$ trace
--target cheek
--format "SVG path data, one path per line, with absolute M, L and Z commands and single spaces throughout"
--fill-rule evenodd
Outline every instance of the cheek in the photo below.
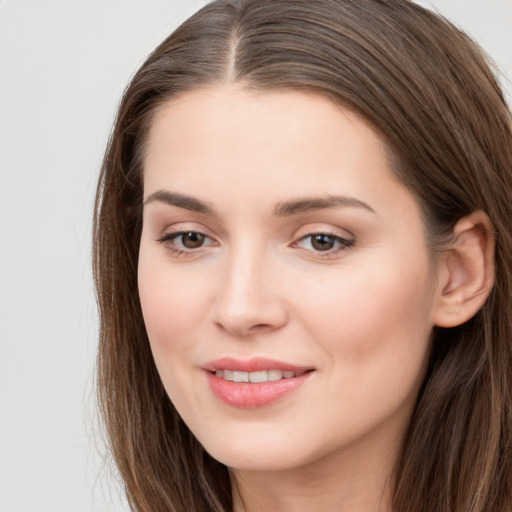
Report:
M 430 333 L 432 329 L 429 319 L 431 303 L 429 263 L 412 265 L 391 256 L 371 263 L 345 269 L 340 274 L 339 279 L 326 280 L 320 288 L 313 288 L 310 296 L 314 299 L 302 304 L 304 326 L 321 343 L 329 354 L 333 365 L 343 364 L 345 370 L 339 373 L 361 381 L 365 375 L 369 379 L 388 378 L 394 371 L 398 378 L 415 378 L 415 374 L 421 373 L 428 351 Z
M 199 328 L 206 315 L 206 308 L 204 303 L 205 291 L 205 282 L 197 277 L 200 273 L 191 274 L 183 270 L 180 265 L 170 265 L 164 256 L 154 254 L 141 248 L 139 260 L 138 277 L 139 294 L 145 324 L 155 361 L 165 382 L 166 367 L 176 360 L 173 356 L 178 354 L 182 355 L 193 349 L 194 334 Z
M 201 324 L 206 316 L 204 301 L 204 282 L 184 272 L 180 265 L 174 267 L 157 255 L 146 255 L 141 251 L 138 274 L 140 299 L 145 324 L 154 360 L 159 374 L 167 393 L 180 413 L 186 417 L 194 412 L 190 410 L 190 404 L 200 400 L 200 391 L 190 384 L 190 369 L 182 362 L 195 360 L 197 341 Z
M 424 377 L 429 352 L 431 327 L 428 320 L 429 295 L 425 292 L 427 273 L 388 267 L 387 273 L 377 268 L 365 267 L 365 271 L 360 273 L 354 268 L 338 283 L 333 282 L 312 300 L 307 308 L 303 304 L 303 326 L 322 348 L 326 356 L 323 369 L 336 400 L 336 406 L 330 405 L 329 420 L 350 438 L 382 422 L 384 418 L 408 419 Z M 318 400 L 319 408 L 325 407 L 325 403 Z M 324 410 L 318 410 L 318 414 L 326 414 Z
M 189 329 L 193 325 L 200 305 L 197 294 L 194 290 L 194 284 L 186 284 L 172 278 L 169 273 L 160 271 L 156 268 L 152 268 L 147 272 L 139 271 L 139 293 L 145 322 L 150 338 L 159 339 L 164 338 L 171 333 L 178 333 L 182 330 Z

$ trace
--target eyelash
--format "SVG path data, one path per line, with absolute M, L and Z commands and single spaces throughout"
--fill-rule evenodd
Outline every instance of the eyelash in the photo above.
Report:
M 313 241 L 313 237 L 317 237 L 321 236 L 330 238 L 338 246 L 324 251 L 310 249 L 302 249 L 308 252 L 314 253 L 316 257 L 324 257 L 326 258 L 336 256 L 338 253 L 346 251 L 352 248 L 355 243 L 355 239 L 349 239 L 328 231 L 316 231 L 318 232 L 309 233 L 299 238 L 293 245 L 297 247 L 299 243 L 309 239 L 312 246 Z
M 189 230 L 185 231 L 181 231 L 167 234 L 156 240 L 165 245 L 166 249 L 174 255 L 180 257 L 184 257 L 192 255 L 196 252 L 193 248 L 177 248 L 175 245 L 175 241 L 177 238 L 192 234 L 201 236 L 206 240 L 211 240 L 211 238 L 204 234 L 198 231 Z M 199 249 L 205 246 L 201 244 L 198 248 Z
M 309 253 L 314 253 L 316 257 L 332 257 L 336 255 L 340 252 L 346 251 L 352 248 L 355 244 L 355 240 L 342 237 L 334 233 L 326 231 L 316 231 L 318 232 L 309 233 L 300 237 L 297 241 L 292 244 L 292 247 L 297 247 Z M 178 257 L 184 257 L 191 256 L 199 252 L 194 249 L 200 249 L 206 246 L 202 244 L 196 248 L 178 248 L 175 244 L 175 240 L 186 235 L 198 235 L 206 240 L 212 240 L 208 236 L 198 231 L 181 231 L 167 234 L 158 239 L 157 242 L 164 244 L 169 252 Z M 298 245 L 308 239 L 313 243 L 313 237 L 319 237 L 321 236 L 326 237 L 332 240 L 338 246 L 324 251 L 311 249 L 305 249 Z

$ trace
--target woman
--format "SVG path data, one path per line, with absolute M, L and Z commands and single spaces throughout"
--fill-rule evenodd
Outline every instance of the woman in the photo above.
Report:
M 108 434 L 132 507 L 139 511 L 345 510 L 399 512 L 505 512 L 512 508 L 512 340 L 511 119 L 501 91 L 476 44 L 441 17 L 403 0 L 219 0 L 204 7 L 158 47 L 138 71 L 124 95 L 100 176 L 95 221 L 95 275 L 100 308 L 99 394 Z

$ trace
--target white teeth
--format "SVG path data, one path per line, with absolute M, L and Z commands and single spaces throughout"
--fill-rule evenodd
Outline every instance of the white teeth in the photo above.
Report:
M 216 376 L 225 379 L 223 380 L 233 381 L 233 371 L 229 370 L 216 370 L 215 373 Z
M 268 375 L 267 371 L 256 371 L 258 372 L 253 372 L 249 373 L 249 380 L 251 383 L 255 383 L 264 382 L 268 381 Z
M 280 370 L 269 370 L 268 373 L 268 380 L 271 381 L 276 381 L 281 380 L 283 376 L 283 372 Z
M 219 370 L 214 371 L 216 376 L 225 380 L 232 381 L 239 383 L 261 383 L 269 381 L 277 381 L 283 378 L 288 379 L 296 376 L 293 371 L 283 371 L 278 369 L 274 369 L 266 371 L 265 370 L 252 372 L 248 372 L 227 370 Z
M 249 372 L 233 371 L 233 381 L 236 382 L 249 382 Z

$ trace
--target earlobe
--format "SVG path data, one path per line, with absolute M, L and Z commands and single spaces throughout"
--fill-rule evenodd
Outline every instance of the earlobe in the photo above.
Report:
M 477 211 L 459 220 L 454 227 L 452 241 L 440 261 L 438 292 L 434 306 L 432 322 L 439 327 L 454 327 L 465 322 L 474 316 L 484 304 L 494 284 L 494 261 L 495 239 L 493 226 L 488 216 L 483 211 Z

